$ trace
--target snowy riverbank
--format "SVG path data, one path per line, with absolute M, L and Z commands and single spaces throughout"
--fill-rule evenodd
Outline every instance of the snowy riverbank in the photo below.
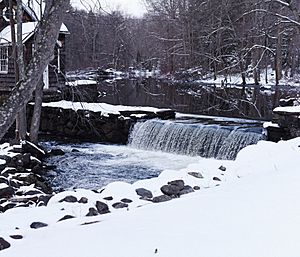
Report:
M 297 241 L 300 224 L 299 220 L 300 208 L 298 202 L 300 177 L 297 166 L 300 155 L 300 137 L 286 142 L 273 143 L 260 141 L 258 145 L 250 146 L 242 150 L 235 161 L 221 161 L 202 159 L 179 171 L 165 171 L 157 178 L 137 182 L 132 185 L 119 182 L 111 184 L 97 193 L 86 190 L 79 190 L 60 193 L 50 199 L 47 207 L 25 208 L 15 208 L 0 215 L 0 236 L 12 245 L 1 252 L 1 256 L 17 256 L 32 257 L 36 256 L 53 257 L 65 257 L 124 256 L 129 257 L 166 256 L 198 256 L 215 257 L 272 256 L 285 257 L 297 256 L 300 247 Z M 161 186 L 174 179 L 182 179 L 191 187 L 200 186 L 199 190 L 164 203 L 156 204 L 139 198 L 135 190 L 142 187 L 151 190 L 154 196 L 161 195 Z M 105 202 L 111 213 L 86 218 L 89 208 L 94 208 L 97 201 Z M 75 196 L 78 200 L 85 196 L 87 203 L 58 202 L 69 195 Z M 125 198 L 131 200 L 127 208 L 116 209 L 111 205 Z M 49 226 L 38 229 L 30 229 L 32 222 L 43 222 Z M 57 222 L 66 215 L 74 216 L 75 218 Z M 192 176 L 190 172 L 203 174 L 203 178 Z M 21 235 L 23 239 L 12 239 L 12 235 Z M 108 197 L 114 200 L 103 200 Z

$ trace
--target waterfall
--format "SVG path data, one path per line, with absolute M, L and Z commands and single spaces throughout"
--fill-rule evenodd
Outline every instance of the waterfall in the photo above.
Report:
M 135 148 L 147 150 L 167 152 L 195 156 L 201 156 L 206 158 L 227 159 L 234 159 L 239 151 L 248 145 L 254 144 L 263 139 L 262 133 L 240 129 L 236 127 L 228 127 L 216 125 L 188 124 L 168 121 L 153 120 L 149 120 L 144 122 L 139 122 L 135 124 L 129 136 L 129 145 Z

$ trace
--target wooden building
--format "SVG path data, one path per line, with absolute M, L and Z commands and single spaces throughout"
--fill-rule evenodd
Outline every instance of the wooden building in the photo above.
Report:
M 15 85 L 15 79 L 14 60 L 12 52 L 11 35 L 11 27 L 9 21 L 9 0 L 0 0 L 0 94 L 5 94 L 10 92 Z M 48 66 L 43 74 L 44 91 L 48 92 L 54 92 L 65 84 L 65 36 L 69 33 L 64 23 L 61 27 L 59 36 L 57 40 L 53 57 L 52 57 Z M 24 61 L 26 66 L 28 64 L 33 55 L 35 47 L 35 32 L 43 10 L 42 0 L 23 0 L 23 16 L 22 37 L 24 49 Z M 16 3 L 14 3 L 14 9 L 16 9 Z

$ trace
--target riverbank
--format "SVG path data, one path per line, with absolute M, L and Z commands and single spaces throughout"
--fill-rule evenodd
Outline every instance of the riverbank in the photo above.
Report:
M 122 256 L 126 257 L 169 256 L 201 256 L 214 257 L 221 256 L 228 257 L 271 256 L 275 255 L 279 257 L 296 256 L 300 249 L 296 239 L 300 226 L 299 220 L 300 206 L 296 201 L 300 192 L 298 186 L 300 179 L 297 168 L 297 161 L 300 156 L 300 138 L 276 143 L 262 141 L 255 145 L 246 147 L 238 155 L 236 161 L 227 161 L 204 159 L 191 164 L 177 172 L 171 170 L 165 171 L 157 178 L 137 182 L 133 184 L 113 183 L 95 192 L 87 190 L 77 190 L 60 193 L 51 198 L 47 206 L 30 208 L 16 208 L 0 214 L 1 244 L 5 241 L 11 246 L 0 253 L 2 257 L 18 256 L 31 257 L 42 255 L 48 257 L 58 256 L 87 257 L 101 256 L 106 257 Z M 179 180 L 192 187 L 195 192 L 177 197 L 170 197 L 168 202 L 156 204 L 153 199 L 165 194 L 167 185 L 180 184 Z M 137 192 L 140 187 L 151 191 L 152 196 L 141 199 Z

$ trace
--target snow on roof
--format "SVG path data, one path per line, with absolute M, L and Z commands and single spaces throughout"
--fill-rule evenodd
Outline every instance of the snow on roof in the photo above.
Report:
M 23 23 L 22 29 L 23 31 L 22 40 L 24 44 L 34 33 L 37 26 L 38 22 L 26 22 L 28 23 Z M 0 44 L 10 44 L 11 42 L 11 29 L 10 25 L 6 27 L 0 32 Z M 60 29 L 60 33 L 68 33 L 68 29 L 67 28 L 63 23 Z M 17 31 L 17 28 L 16 29 Z
M 41 15 L 45 7 L 45 5 L 44 1 L 38 0 L 24 0 L 22 1 L 24 10 L 29 14 L 34 21 L 38 21 L 41 20 Z

